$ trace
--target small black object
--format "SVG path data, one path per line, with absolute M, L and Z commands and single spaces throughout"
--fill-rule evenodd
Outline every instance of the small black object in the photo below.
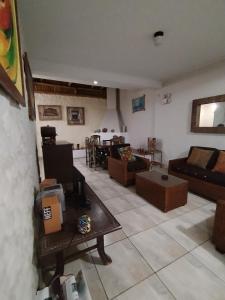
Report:
M 162 180 L 168 180 L 168 175 L 163 175 L 161 176 Z
M 160 30 L 161 31 L 156 31 L 153 36 L 155 37 L 153 38 L 163 37 L 164 36 L 164 32 Z
M 41 131 L 42 141 L 43 144 L 55 144 L 56 140 L 56 128 L 54 127 L 52 127 L 48 125 L 47 126 L 41 127 Z

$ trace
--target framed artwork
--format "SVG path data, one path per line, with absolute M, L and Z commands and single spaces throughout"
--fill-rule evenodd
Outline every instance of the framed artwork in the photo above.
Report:
M 142 96 L 134 99 L 132 99 L 132 112 L 135 113 L 133 112 L 144 111 L 145 109 L 145 95 Z
M 16 0 L 0 0 L 0 86 L 19 104 L 25 106 L 24 92 L 23 77 L 22 65 L 20 43 L 17 13 Z
M 62 113 L 61 106 L 57 105 L 38 105 L 39 120 L 42 121 L 60 120 L 62 120 Z
M 67 121 L 68 125 L 83 125 L 85 124 L 85 120 L 84 109 L 83 107 L 67 107 Z
M 28 99 L 28 107 L 29 119 L 33 121 L 34 120 L 36 119 L 35 106 L 35 99 L 33 87 L 33 82 L 32 75 L 29 63 L 28 57 L 26 51 L 23 56 L 24 64 L 24 69 L 26 81 L 26 87 Z

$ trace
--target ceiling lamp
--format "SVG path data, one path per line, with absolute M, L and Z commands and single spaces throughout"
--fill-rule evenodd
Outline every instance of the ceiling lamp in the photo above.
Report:
M 161 44 L 164 37 L 164 32 L 162 31 L 156 31 L 153 36 L 153 40 L 155 45 L 157 46 Z

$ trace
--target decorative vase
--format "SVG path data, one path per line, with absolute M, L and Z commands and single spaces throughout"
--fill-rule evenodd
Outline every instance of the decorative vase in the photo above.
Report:
M 87 215 L 82 215 L 78 220 L 78 230 L 81 234 L 85 234 L 91 231 L 91 218 Z

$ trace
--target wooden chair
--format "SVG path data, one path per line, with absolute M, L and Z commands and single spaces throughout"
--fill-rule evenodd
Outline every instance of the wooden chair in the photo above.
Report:
M 162 163 L 162 151 L 158 149 L 157 148 L 157 142 L 156 138 L 150 138 L 149 136 L 148 141 L 148 153 L 151 157 L 151 166 L 155 165 L 159 165 L 161 168 L 163 164 Z M 156 155 L 159 156 L 159 160 L 156 160 Z
M 89 140 L 89 167 L 92 167 L 96 168 L 97 163 L 96 152 L 96 148 L 99 144 L 100 146 L 100 135 L 92 135 Z
M 115 145 L 111 146 L 111 154 L 109 158 L 108 159 L 108 169 L 110 177 L 113 178 L 121 184 L 125 186 L 131 185 L 135 183 L 136 174 L 137 172 L 141 172 L 149 170 L 150 165 L 150 161 L 148 159 L 137 157 L 137 161 L 132 162 L 124 160 L 121 160 L 118 151 L 118 149 L 123 147 L 130 146 L 130 144 L 117 144 L 119 145 Z

